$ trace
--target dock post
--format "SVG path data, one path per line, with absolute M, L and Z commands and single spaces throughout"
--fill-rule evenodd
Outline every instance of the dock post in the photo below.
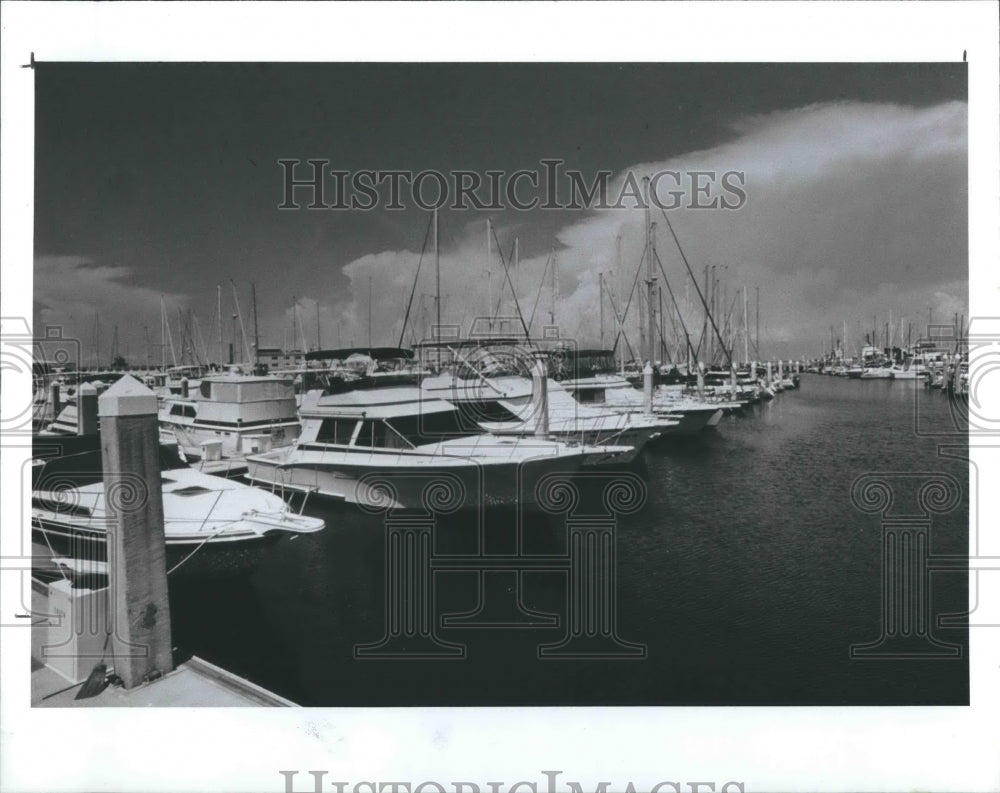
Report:
M 58 380 L 54 380 L 50 385 L 50 401 L 52 408 L 52 419 L 55 420 L 59 413 L 61 408 L 60 401 L 60 384 Z
M 534 436 L 539 437 L 547 437 L 549 433 L 549 424 L 547 391 L 548 373 L 544 362 L 541 358 L 537 358 L 532 368 L 532 406 L 535 413 L 535 419 Z
M 84 383 L 77 389 L 77 434 L 81 436 L 86 435 L 95 435 L 98 431 L 98 397 L 96 387 L 90 383 Z
M 703 363 L 700 360 L 697 365 L 697 390 L 699 398 L 703 398 L 705 389 L 705 372 Z
M 766 371 L 767 387 L 769 388 L 773 386 L 772 365 L 771 361 L 769 360 L 766 365 Z
M 116 656 L 115 670 L 127 689 L 173 670 L 159 448 L 156 395 L 128 374 L 108 389 L 99 399 L 105 496 L 109 518 L 108 539 L 108 566 L 112 614 L 116 643 L 122 641 L 139 652 Z

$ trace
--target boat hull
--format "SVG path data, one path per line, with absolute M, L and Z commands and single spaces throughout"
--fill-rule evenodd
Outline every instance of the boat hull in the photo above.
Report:
M 63 525 L 35 518 L 32 522 L 32 568 L 34 576 L 42 580 L 51 580 L 66 577 L 77 583 L 85 583 L 91 586 L 106 586 L 108 553 L 105 533 L 96 531 L 79 531 Z M 243 576 L 251 574 L 280 541 L 297 536 L 280 531 L 274 531 L 263 535 L 222 541 L 166 541 L 165 567 L 171 578 L 193 578 Z
M 411 465 L 394 457 L 391 465 L 379 462 L 377 454 L 368 462 L 343 460 L 343 455 L 327 452 L 294 450 L 290 455 L 279 452 L 248 457 L 247 479 L 259 486 L 280 494 L 293 491 L 315 494 L 372 509 L 396 509 L 438 511 L 485 506 L 533 505 L 536 501 L 535 487 L 540 478 L 548 474 L 560 472 L 571 474 L 583 466 L 623 460 L 620 452 L 606 456 L 549 455 L 503 464 L 479 464 L 470 460 L 438 461 L 433 464 L 415 461 Z

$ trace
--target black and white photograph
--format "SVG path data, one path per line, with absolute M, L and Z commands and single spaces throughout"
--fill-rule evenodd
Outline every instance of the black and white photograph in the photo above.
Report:
M 995 277 L 997 192 L 996 25 L 985 5 L 955 3 L 961 22 L 882 3 L 856 42 L 839 41 L 866 11 L 850 4 L 712 4 L 732 13 L 709 52 L 662 35 L 668 21 L 710 31 L 708 9 L 619 3 L 617 18 L 591 4 L 486 5 L 450 12 L 451 4 L 364 4 L 215 9 L 191 42 L 167 37 L 199 18 L 194 5 L 48 8 L 52 17 L 6 2 L 23 37 L 4 32 L 3 473 L 3 790 L 550 791 L 995 790 L 997 744 L 983 716 L 997 705 L 996 653 L 999 622 L 992 373 L 1000 336 Z M 795 26 L 813 53 L 780 36 L 738 35 L 750 6 Z M 539 44 L 574 16 L 587 30 L 540 55 Z M 364 44 L 380 26 L 405 23 L 415 35 Z M 906 18 L 917 40 L 875 40 Z M 38 769 L 61 754 L 77 775 Z

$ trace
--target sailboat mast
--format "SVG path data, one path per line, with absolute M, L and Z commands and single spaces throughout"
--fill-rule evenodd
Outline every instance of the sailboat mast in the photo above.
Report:
M 315 306 L 316 310 L 316 321 L 317 343 L 317 349 L 322 349 L 321 339 L 320 316 L 320 309 L 318 299 Z
M 493 328 L 492 287 L 492 275 L 491 271 L 492 257 L 491 230 L 492 232 L 491 221 L 488 217 L 486 222 L 487 240 L 487 312 L 489 332 L 492 336 Z
M 757 355 L 760 356 L 760 339 L 759 335 L 760 323 L 760 301 L 759 286 L 755 287 L 756 293 L 756 345 Z
M 623 317 L 615 309 L 616 327 L 616 347 L 618 351 L 618 363 L 619 372 L 624 372 Z M 620 232 L 616 237 L 616 254 L 615 283 L 618 303 L 621 305 L 622 292 L 621 285 L 622 258 L 621 249 L 622 236 Z
M 370 274 L 369 278 L 368 323 L 368 342 L 369 352 L 371 351 L 372 345 L 372 314 L 373 292 L 373 278 Z
M 749 339 L 748 316 L 747 290 L 744 284 L 743 290 L 744 304 L 743 308 L 744 328 L 744 350 L 745 354 L 744 359 L 744 363 L 749 363 Z
M 604 350 L 605 334 L 604 311 L 604 293 L 603 272 L 599 272 L 599 286 L 600 312 L 600 348 Z
M 555 313 L 557 294 L 557 278 L 556 274 L 557 268 L 557 261 L 553 250 L 550 254 L 552 264 L 551 283 L 551 295 L 550 318 L 550 325 L 555 325 Z
M 221 283 L 217 285 L 217 323 L 218 327 L 219 357 L 218 359 L 220 371 L 224 361 L 223 323 L 222 316 L 222 308 Z
M 434 226 L 435 272 L 436 284 L 435 300 L 436 318 L 436 329 L 433 335 L 436 339 L 440 339 L 441 327 L 441 286 L 440 263 L 439 240 L 439 216 L 438 209 L 435 207 L 433 216 Z M 438 347 L 438 357 L 440 362 L 440 350 Z
M 255 369 L 259 364 L 259 331 L 256 296 L 255 281 L 251 279 L 251 298 L 254 327 L 254 348 L 253 361 Z

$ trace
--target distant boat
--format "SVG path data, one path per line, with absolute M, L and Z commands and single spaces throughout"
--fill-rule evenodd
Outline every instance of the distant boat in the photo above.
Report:
M 575 352 L 552 351 L 549 359 L 560 362 L 562 371 L 559 383 L 580 404 L 631 414 L 644 413 L 644 395 L 625 377 L 615 371 L 613 351 L 609 350 L 580 350 Z M 684 385 L 656 387 L 653 403 L 654 415 L 675 420 L 679 423 L 666 434 L 691 435 L 718 424 L 725 409 L 738 410 L 742 403 L 725 401 L 710 402 L 693 399 L 682 394 Z
M 884 367 L 873 367 L 863 369 L 859 379 L 893 379 L 893 372 L 890 368 Z

